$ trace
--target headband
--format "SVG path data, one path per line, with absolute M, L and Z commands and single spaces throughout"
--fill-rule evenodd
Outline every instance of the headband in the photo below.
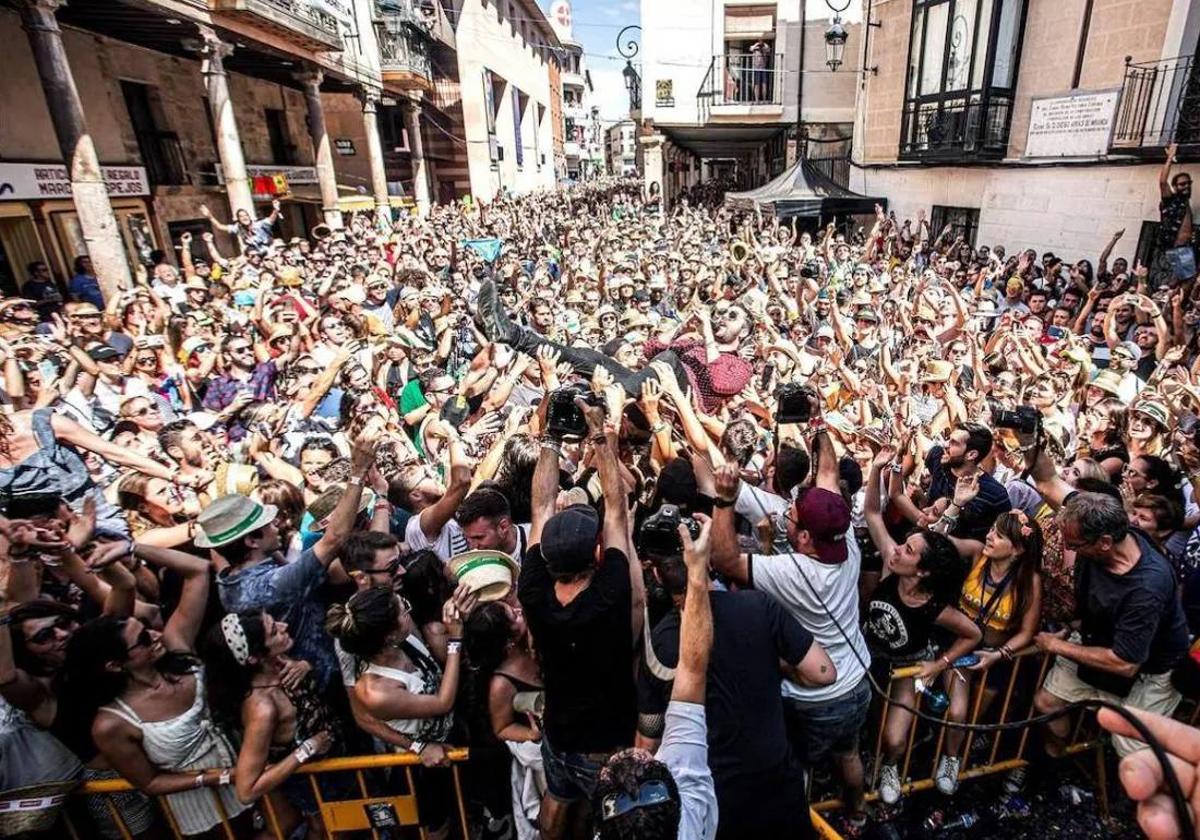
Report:
M 239 617 L 236 613 L 228 613 L 222 619 L 220 624 L 224 640 L 235 660 L 240 665 L 245 665 L 249 657 L 249 646 L 245 631 Z

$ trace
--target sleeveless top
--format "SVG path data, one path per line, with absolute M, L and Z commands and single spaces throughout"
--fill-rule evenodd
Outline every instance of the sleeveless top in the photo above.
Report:
M 439 691 L 442 674 L 441 668 L 433 658 L 422 641 L 414 635 L 409 635 L 401 647 L 418 669 L 412 672 L 370 663 L 363 672 L 390 679 L 403 685 L 407 691 L 413 694 L 435 696 Z M 421 741 L 446 742 L 453 725 L 453 711 L 443 716 L 434 718 L 398 719 L 384 721 L 385 725 L 397 732 Z
M 894 662 L 906 662 L 927 659 L 933 647 L 932 636 L 937 618 L 944 606 L 931 598 L 921 605 L 914 607 L 904 603 L 899 593 L 899 578 L 894 575 L 883 580 L 876 588 L 871 597 L 864 626 L 864 633 L 872 651 Z
M 93 482 L 82 457 L 73 447 L 59 442 L 56 438 L 51 424 L 52 412 L 48 407 L 32 411 L 31 429 L 39 449 L 17 464 L 0 469 L 0 499 L 7 500 L 15 497 L 38 494 L 59 495 L 76 513 L 81 512 L 84 499 L 90 495 L 96 502 L 97 529 L 128 537 L 128 526 L 120 510 L 106 499 L 101 489 Z
M 190 707 L 175 717 L 160 721 L 143 721 L 129 705 L 120 699 L 114 700 L 114 705 L 101 707 L 101 711 L 115 715 L 141 731 L 143 749 L 151 764 L 167 772 L 196 773 L 204 770 L 234 767 L 238 756 L 226 737 L 212 722 L 205 698 L 205 672 L 202 667 L 195 670 L 195 697 Z M 214 795 L 219 796 L 226 814 L 231 818 L 252 807 L 239 801 L 231 784 L 220 788 L 200 788 L 166 795 L 165 800 L 177 822 L 181 833 L 186 835 L 202 833 L 221 823 L 221 813 L 214 800 Z
M 1015 604 L 1015 567 L 1000 581 L 990 580 L 990 563 L 982 555 L 971 568 L 962 590 L 959 607 L 973 622 L 1002 633 L 1009 628 Z
M 322 757 L 327 757 L 336 753 L 337 747 L 344 742 L 339 721 L 321 697 L 317 694 L 311 672 L 294 690 L 281 685 L 283 691 L 295 709 L 295 731 L 290 743 L 272 743 L 268 751 L 268 760 L 274 763 L 286 758 L 296 747 L 309 738 L 323 731 L 328 732 L 333 740 L 333 747 Z

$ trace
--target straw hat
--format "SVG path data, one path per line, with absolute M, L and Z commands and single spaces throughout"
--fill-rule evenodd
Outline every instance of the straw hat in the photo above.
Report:
M 57 822 L 68 794 L 78 786 L 77 780 L 46 782 L 7 790 L 0 794 L 0 836 L 14 836 L 49 831 Z
M 1089 383 L 1089 387 L 1094 387 L 1114 397 L 1120 397 L 1121 393 L 1120 388 L 1120 376 L 1113 371 L 1106 369 L 1100 369 Z
M 920 382 L 925 383 L 943 383 L 948 382 L 954 371 L 954 365 L 948 361 L 937 359 L 930 359 L 925 362 L 919 377 Z
M 1170 429 L 1170 413 L 1166 404 L 1155 397 L 1144 397 L 1132 406 L 1132 411 L 1140 413 L 1154 420 L 1164 429 Z
M 497 550 L 475 550 L 456 555 L 449 560 L 449 570 L 461 584 L 465 584 L 471 592 L 477 594 L 479 601 L 484 603 L 503 599 L 510 591 L 519 572 L 518 566 L 508 554 Z
M 203 510 L 197 519 L 197 528 L 194 543 L 198 548 L 216 548 L 235 541 L 269 524 L 277 517 L 278 509 L 273 505 L 265 505 L 238 493 L 216 499 Z
M 296 287 L 301 285 L 301 278 L 299 269 L 293 266 L 286 266 L 278 271 L 277 282 L 281 285 L 287 287 Z
M 257 490 L 259 479 L 257 469 L 252 465 L 223 462 L 214 470 L 214 479 L 209 488 L 210 495 L 216 498 L 239 494 L 248 496 Z

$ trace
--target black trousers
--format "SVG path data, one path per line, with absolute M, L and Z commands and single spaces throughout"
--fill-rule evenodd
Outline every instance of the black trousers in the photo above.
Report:
M 508 346 L 534 357 L 540 347 L 549 346 L 558 352 L 562 361 L 570 364 L 573 370 L 582 376 L 590 378 L 598 366 L 608 371 L 630 396 L 638 397 L 643 383 L 649 379 L 657 379 L 657 375 L 648 364 L 640 370 L 634 371 L 622 365 L 611 357 L 597 350 L 564 345 L 553 341 L 532 330 L 521 327 L 514 327 L 514 334 Z M 686 368 L 676 352 L 668 349 L 656 354 L 651 361 L 666 363 L 672 368 L 681 387 L 686 394 L 690 387 Z

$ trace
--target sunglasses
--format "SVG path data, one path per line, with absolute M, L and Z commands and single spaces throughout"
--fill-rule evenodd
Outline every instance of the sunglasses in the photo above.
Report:
M 318 372 L 320 368 L 308 366 L 298 366 L 294 369 L 299 373 L 306 374 L 314 374 Z
M 136 417 L 143 417 L 151 414 L 156 413 L 156 409 L 149 406 L 145 406 L 135 411 L 131 412 L 129 416 Z
M 29 642 L 36 644 L 47 644 L 53 642 L 55 639 L 57 631 L 62 630 L 67 630 L 76 624 L 75 620 L 67 616 L 63 616 L 58 618 L 50 625 L 39 630 L 29 637 Z
M 154 641 L 150 631 L 144 626 L 140 631 L 134 643 L 127 648 L 127 653 L 131 653 L 136 649 L 140 647 L 148 648 L 152 646 Z
M 398 569 L 402 566 L 402 557 L 399 556 L 382 568 L 365 570 L 366 574 L 371 575 L 385 575 L 389 577 L 393 577 Z M 402 600 L 401 606 L 407 611 L 408 607 L 407 602 Z
M 135 363 L 141 365 L 156 364 L 158 360 L 156 356 L 141 356 L 135 358 Z

